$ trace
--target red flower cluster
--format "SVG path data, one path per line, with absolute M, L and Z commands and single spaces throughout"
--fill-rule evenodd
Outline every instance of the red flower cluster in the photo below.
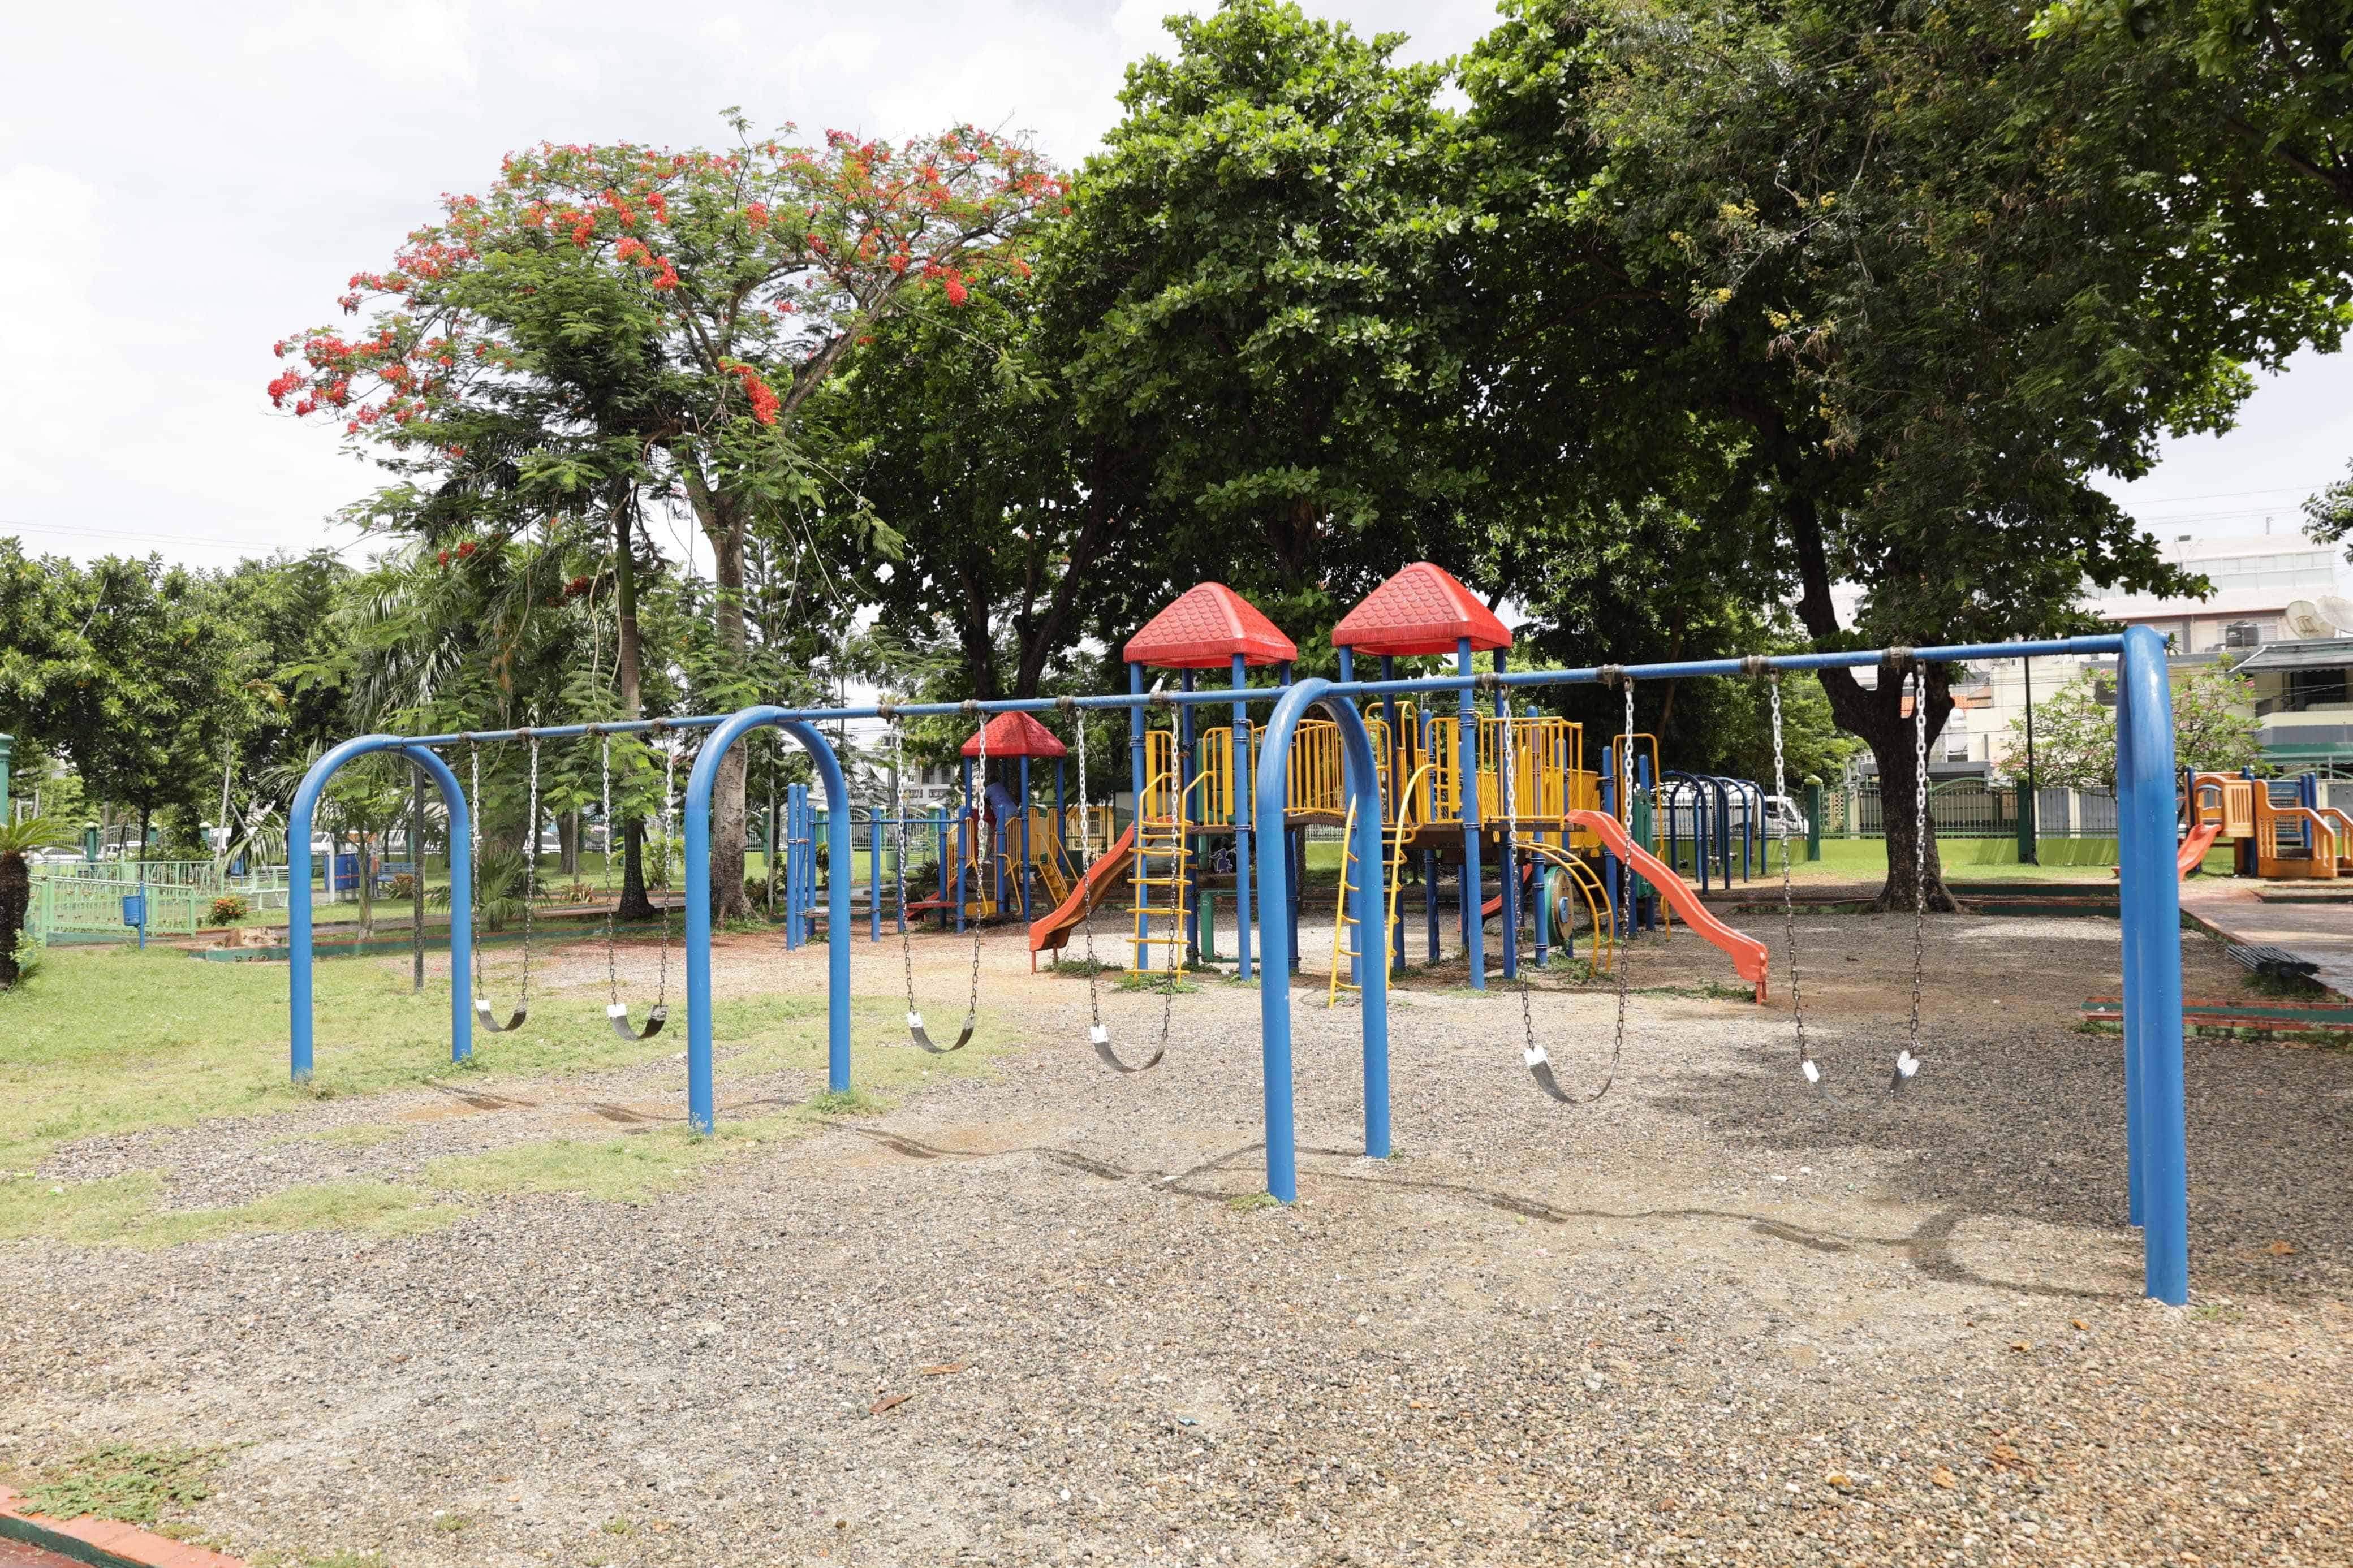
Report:
M 460 559 L 470 558 L 474 554 L 478 547 L 474 542 L 462 542 L 457 548 L 457 553 Z
M 740 361 L 729 359 L 721 361 L 722 368 L 737 378 L 751 405 L 753 416 L 761 425 L 776 425 L 780 406 L 780 399 L 752 365 Z
M 570 596 L 579 596 L 588 593 L 592 585 L 592 579 L 586 576 L 578 576 L 569 581 L 565 587 L 565 595 Z

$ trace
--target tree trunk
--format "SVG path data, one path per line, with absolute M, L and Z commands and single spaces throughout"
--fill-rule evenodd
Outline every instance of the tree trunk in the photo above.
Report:
M 575 810 L 558 814 L 557 822 L 559 833 L 559 874 L 568 879 L 577 879 L 580 868 L 580 816 Z
M 617 679 L 623 718 L 633 720 L 642 717 L 641 636 L 638 623 L 634 558 L 634 489 L 613 506 L 617 617 Z M 620 823 L 607 822 L 607 877 L 617 827 L 624 864 L 617 917 L 624 920 L 651 920 L 658 912 L 647 895 L 642 858 L 643 823 L 635 816 L 625 816 Z
M 1916 881 L 1925 878 L 1926 908 L 1938 912 L 1957 912 L 1958 908 L 1943 881 L 1932 816 L 1924 820 L 1916 811 L 1915 789 L 1919 778 L 1915 722 L 1905 708 L 1908 670 L 1882 666 L 1876 689 L 1864 689 L 1852 668 L 1827 668 L 1817 672 L 1838 727 L 1869 745 L 1879 771 L 1883 830 L 1888 858 L 1888 873 L 1873 909 L 1906 912 L 1915 907 Z M 1800 570 L 1799 617 L 1820 647 L 1830 647 L 1839 633 L 1819 514 L 1810 500 L 1793 490 L 1785 502 Z M 1927 666 L 1927 742 L 1933 747 L 1952 709 L 1947 667 Z
M 0 988 L 13 987 L 20 976 L 15 954 L 24 930 L 29 904 L 29 867 L 22 854 L 0 854 Z
M 712 550 L 716 597 L 714 625 L 722 648 L 748 663 L 749 634 L 744 612 L 746 524 L 738 508 L 724 496 L 712 491 L 691 463 L 684 466 L 689 493 Z M 712 791 L 709 873 L 713 920 L 740 919 L 749 911 L 745 893 L 746 826 L 746 752 L 740 745 L 730 749 L 718 768 Z

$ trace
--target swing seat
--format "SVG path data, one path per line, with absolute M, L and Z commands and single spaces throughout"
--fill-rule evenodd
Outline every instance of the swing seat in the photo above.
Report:
M 512 1032 L 519 1028 L 526 1020 L 528 1010 L 527 1005 L 519 1005 L 503 1023 L 498 1020 L 491 1002 L 484 998 L 476 998 L 474 1005 L 480 1023 L 494 1033 Z
M 614 1003 L 609 1005 L 607 1011 L 609 1024 L 618 1037 L 625 1041 L 641 1041 L 649 1039 L 659 1034 L 667 1022 L 668 1011 L 666 1004 L 657 1004 L 651 1010 L 642 1029 L 635 1028 L 629 1022 L 628 1005 Z
M 1155 1051 L 1151 1058 L 1140 1065 L 1131 1065 L 1122 1059 L 1111 1045 L 1107 1027 L 1099 1024 L 1091 1026 L 1090 1041 L 1099 1059 L 1122 1074 L 1138 1074 L 1151 1070 L 1161 1063 L 1165 1056 L 1165 1047 Z
M 1918 1072 L 1921 1063 L 1907 1048 L 1901 1048 L 1895 1058 L 1890 1085 L 1891 1092 L 1899 1092 L 1905 1089 Z
M 952 1045 L 942 1047 L 934 1042 L 926 1032 L 921 1013 L 910 1011 L 906 1016 L 906 1024 L 913 1043 L 926 1051 L 937 1055 L 948 1054 L 965 1047 L 976 1031 L 976 1016 L 969 1011 L 963 1022 L 960 1033 Z
M 1536 1086 L 1550 1098 L 1563 1104 L 1576 1103 L 1575 1099 L 1561 1088 L 1552 1068 L 1546 1053 L 1540 1045 L 1524 1051 L 1524 1060 Z

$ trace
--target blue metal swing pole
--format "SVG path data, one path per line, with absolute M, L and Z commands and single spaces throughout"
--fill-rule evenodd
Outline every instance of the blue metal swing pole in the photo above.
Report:
M 1352 704 L 1324 700 L 1330 683 L 1313 678 L 1288 688 L 1268 723 L 1253 784 L 1261 820 L 1285 810 L 1287 769 L 1297 724 L 1306 710 L 1320 703 L 1333 714 L 1341 731 L 1346 791 L 1357 800 L 1378 788 L 1368 735 Z M 1261 984 L 1267 1191 L 1282 1203 L 1294 1202 L 1297 1195 L 1290 985 L 1268 982 Z M 1361 993 L 1366 1152 L 1369 1157 L 1387 1158 L 1390 1152 L 1386 964 L 1365 965 Z M 1354 849 L 1368 869 L 1356 893 L 1359 928 L 1378 921 L 1385 903 L 1378 812 L 1358 807 Z M 1257 844 L 1260 886 L 1267 901 L 1291 900 L 1293 871 L 1282 836 L 1261 834 Z M 1284 921 L 1269 922 L 1261 947 L 1265 972 L 1277 977 L 1288 972 L 1293 960 L 1293 935 Z
M 429 774 L 441 792 L 448 815 L 450 877 L 451 1014 L 451 1061 L 461 1064 L 471 1057 L 473 1008 L 471 990 L 471 827 L 470 811 L 462 788 L 446 763 L 427 747 L 388 735 L 370 735 L 345 742 L 329 751 L 309 770 L 294 795 L 289 812 L 290 1037 L 290 1074 L 296 1083 L 310 1081 L 314 1068 L 314 937 L 311 843 L 318 798 L 333 774 L 356 757 L 377 752 L 396 752 Z
M 1248 981 L 1252 975 L 1252 912 L 1250 726 L 1247 701 L 1236 700 L 1232 707 L 1232 738 L 1229 758 L 1229 784 L 1233 817 L 1238 960 L 1237 979 Z M 1245 656 L 1232 655 L 1230 678 L 1237 691 L 1249 686 L 1249 673 Z
M 1514 800 L 1505 802 L 1504 826 L 1501 837 L 1500 907 L 1504 971 L 1506 980 L 1518 979 L 1520 958 L 1518 943 L 1519 892 L 1518 882 L 1519 847 L 1510 826 L 1517 795 L 1520 773 L 1515 753 L 1510 756 L 1509 783 Z M 1499 722 L 1499 795 L 1506 786 L 1505 753 L 1512 753 L 1514 743 L 1508 697 L 1499 689 L 1494 700 Z M 1499 676 L 1506 671 L 1506 651 L 1499 647 L 1492 654 L 1493 669 Z
M 723 757 L 742 736 L 764 725 L 779 728 L 801 744 L 815 763 L 828 802 L 828 1091 L 844 1094 L 850 1087 L 849 1003 L 850 999 L 850 868 L 854 862 L 847 783 L 836 754 L 819 729 L 786 709 L 755 705 L 723 720 L 699 752 L 685 794 L 685 932 L 688 1007 L 689 1121 L 693 1131 L 709 1134 L 716 1125 L 712 1047 L 710 851 L 712 795 Z
M 1463 937 L 1471 988 L 1484 990 L 1483 879 L 1481 859 L 1477 758 L 1477 716 L 1472 685 L 1463 684 L 1458 692 L 1458 778 L 1464 845 L 1461 888 Z M 1464 678 L 1473 677 L 1471 642 L 1467 637 L 1457 639 L 1457 674 Z
M 2119 897 L 2125 936 L 2128 1147 L 2135 1154 L 2144 1236 L 2146 1294 L 2168 1304 L 2184 1305 L 2188 1292 L 2188 1206 L 2179 883 L 2174 861 L 2172 776 L 2175 759 L 2169 679 L 2164 640 L 2152 627 L 2127 627 L 2121 648 L 2117 730 L 2120 836 L 2130 819 L 2129 837 L 2120 842 Z

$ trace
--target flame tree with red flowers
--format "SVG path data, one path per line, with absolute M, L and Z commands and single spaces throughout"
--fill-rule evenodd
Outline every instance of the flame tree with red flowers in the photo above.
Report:
M 753 135 L 748 121 L 730 111 L 739 143 L 726 152 L 546 144 L 510 156 L 488 194 L 445 196 L 441 219 L 413 233 L 385 271 L 355 273 L 341 303 L 362 329 L 313 328 L 277 345 L 288 367 L 267 389 L 276 406 L 334 425 L 402 479 L 353 514 L 371 525 L 410 533 L 522 532 L 557 504 L 594 508 L 609 521 L 628 654 L 618 677 L 625 710 L 635 713 L 637 514 L 644 504 L 688 509 L 712 550 L 716 640 L 748 672 L 754 665 L 745 606 L 747 547 L 756 524 L 789 511 L 823 510 L 829 530 L 786 529 L 815 554 L 894 547 L 890 531 L 860 507 L 817 508 L 821 468 L 797 434 L 803 405 L 881 322 L 929 293 L 956 306 L 997 278 L 1024 272 L 1029 227 L 1063 200 L 1062 180 L 1026 144 L 967 126 L 894 144 L 830 131 L 818 146 Z M 744 762 L 739 752 L 723 771 L 714 800 L 712 882 L 721 915 L 742 912 L 744 826 Z

